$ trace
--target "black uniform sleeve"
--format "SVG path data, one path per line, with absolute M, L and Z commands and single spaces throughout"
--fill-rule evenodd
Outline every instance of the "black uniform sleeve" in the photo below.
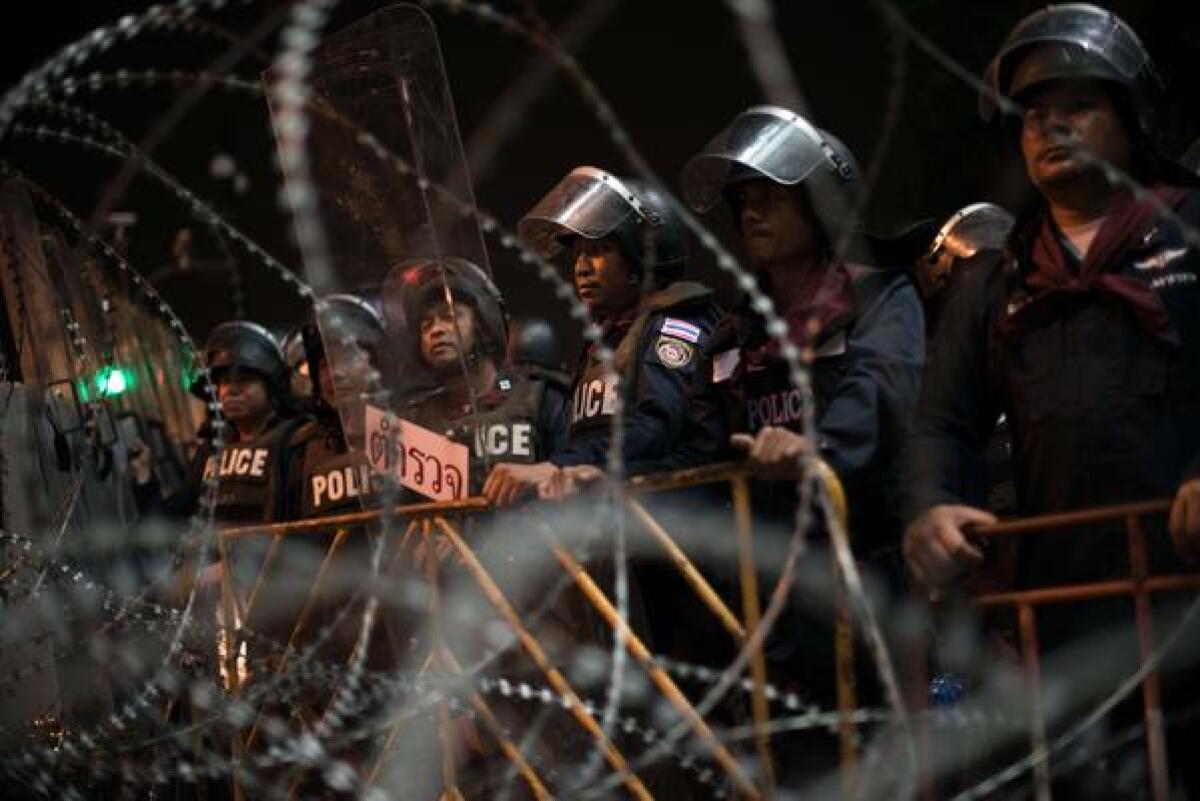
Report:
M 538 415 L 539 438 L 541 451 L 538 455 L 539 460 L 545 461 L 565 448 L 568 440 L 567 410 L 568 398 L 565 388 L 554 382 L 548 380 L 544 385 Z
M 904 458 L 905 520 L 910 521 L 934 505 L 964 503 L 981 507 L 985 502 L 987 481 L 984 452 L 998 415 L 998 406 L 988 383 L 988 342 L 993 301 L 1001 278 L 1002 264 L 997 254 L 989 263 L 968 265 L 948 288 L 942 313 L 931 342 L 917 416 Z
M 661 331 L 666 315 L 656 315 L 645 328 L 639 348 L 636 400 L 626 407 L 623 428 L 623 461 L 628 466 L 665 458 L 678 443 L 689 415 L 689 398 L 693 381 L 701 361 L 699 357 L 715 325 L 715 312 L 679 318 L 701 330 L 697 342 L 687 342 L 663 335 Z M 560 466 L 588 464 L 603 466 L 607 463 L 610 436 L 606 433 L 574 440 L 550 460 Z M 667 355 L 660 354 L 660 339 L 672 339 L 671 347 L 663 349 Z M 687 353 L 687 363 L 679 363 L 680 353 Z
M 845 482 L 854 484 L 883 460 L 894 458 L 902 447 L 916 411 L 925 356 L 925 331 L 922 305 L 915 289 L 908 278 L 897 273 L 870 279 L 887 282 L 872 294 L 848 336 L 844 361 L 846 370 L 824 412 L 816 423 L 819 451 Z
M 724 399 L 712 379 L 712 354 L 706 347 L 694 372 L 687 402 L 687 415 L 677 444 L 661 457 L 643 459 L 630 464 L 629 473 L 633 475 L 679 470 L 714 463 L 735 456 L 729 442 L 731 432 L 730 419 Z

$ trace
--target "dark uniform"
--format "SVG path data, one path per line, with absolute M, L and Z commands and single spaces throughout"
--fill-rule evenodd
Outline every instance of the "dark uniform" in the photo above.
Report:
M 689 401 L 696 375 L 707 370 L 705 345 L 720 314 L 711 290 L 701 284 L 679 280 L 688 262 L 684 226 L 665 196 L 647 184 L 617 177 L 593 167 L 578 167 L 561 180 L 519 223 L 520 235 L 546 258 L 558 255 L 570 239 L 613 240 L 626 261 L 630 281 L 649 288 L 635 306 L 614 319 L 600 321 L 603 344 L 614 351 L 613 372 L 606 376 L 593 344 L 581 355 L 573 382 L 568 414 L 570 436 L 567 446 L 550 460 L 558 466 L 607 465 L 613 415 L 619 399 L 624 399 L 622 458 L 627 473 L 655 469 L 675 459 L 678 450 L 695 451 L 699 436 L 685 442 L 684 432 L 689 426 L 710 429 L 721 425 L 715 418 L 694 419 Z M 715 448 L 697 455 L 693 462 L 715 459 Z M 711 435 L 704 441 L 716 443 L 719 437 Z
M 1200 252 L 1186 241 L 1178 225 L 1156 210 L 1155 200 L 1193 229 L 1200 224 L 1200 196 L 1195 178 L 1158 156 L 1146 144 L 1146 84 L 1154 69 L 1133 32 L 1113 14 L 1091 6 L 1069 5 L 1040 11 L 1018 24 L 988 71 L 993 90 L 1014 96 L 1044 81 L 1066 78 L 1100 80 L 1113 91 L 1114 103 L 1141 162 L 1137 168 L 1153 199 L 1126 199 L 1113 206 L 1082 259 L 1056 226 L 1044 200 L 1030 206 L 1019 218 L 1006 251 L 966 271 L 950 291 L 931 351 L 912 447 L 910 519 L 939 504 L 983 505 L 984 446 L 999 414 L 1005 414 L 1011 429 L 1018 514 L 1032 515 L 1169 496 L 1200 468 Z M 1125 597 L 1039 607 L 1036 628 L 1044 675 L 1071 680 L 1072 701 L 1090 701 L 1084 675 L 1103 694 L 1132 671 L 1138 648 L 1131 635 L 1131 603 Z M 1119 523 L 1020 537 L 1013 583 L 1019 588 L 1101 580 L 1128 574 L 1130 565 L 1124 527 Z M 1064 780 L 1099 784 L 1059 788 L 1068 797 L 1137 797 L 1141 757 L 1116 754 L 1088 767 L 1095 776 L 1066 776 Z M 1179 567 L 1163 525 L 1145 521 L 1152 571 Z M 1194 732 L 1190 724 L 1167 730 L 1174 767 L 1193 773 Z M 1194 665 L 1189 678 L 1164 694 L 1182 707 L 1195 700 Z M 1142 710 L 1132 704 L 1109 715 L 1106 724 L 1124 727 L 1141 722 Z M 1131 770 L 1123 787 L 1101 773 L 1107 763 Z M 1082 652 L 1087 665 L 1058 659 L 1078 647 L 1101 649 Z
M 569 444 L 550 460 L 559 466 L 606 465 L 611 434 L 613 413 L 618 391 L 628 398 L 623 420 L 623 458 L 632 473 L 649 464 L 661 464 L 675 452 L 690 418 L 690 392 L 698 370 L 704 369 L 703 349 L 720 315 L 711 290 L 693 282 L 677 282 L 647 298 L 634 319 L 605 327 L 602 343 L 616 352 L 611 371 L 607 376 L 591 345 L 582 356 L 573 384 L 569 408 Z M 624 377 L 618 390 L 612 372 Z
M 722 408 L 731 432 L 754 434 L 768 427 L 785 428 L 812 438 L 821 457 L 836 471 L 848 495 L 851 538 L 860 553 L 897 547 L 898 522 L 889 514 L 896 459 L 916 402 L 924 350 L 924 326 L 920 298 L 907 273 L 865 267 L 870 254 L 864 238 L 849 229 L 859 174 L 853 155 L 840 141 L 788 110 L 761 105 L 741 113 L 684 167 L 683 193 L 694 210 L 705 212 L 727 199 L 737 219 L 743 214 L 730 190 L 741 182 L 766 181 L 801 192 L 816 234 L 816 256 L 825 258 L 797 279 L 809 282 L 792 307 L 777 310 L 789 327 L 786 344 L 771 338 L 749 299 L 722 320 L 710 343 L 711 372 L 697 402 Z M 830 597 L 829 555 L 817 552 L 800 561 L 790 601 L 769 634 L 765 648 L 771 680 L 832 704 L 835 690 L 832 613 L 823 600 Z M 798 501 L 796 481 L 754 481 L 751 490 L 764 593 L 773 585 L 794 527 Z M 796 733 L 774 738 L 780 786 L 795 790 L 833 770 L 837 758 L 833 740 L 822 733 Z M 815 430 L 804 430 L 805 398 L 782 354 L 785 347 L 811 353 L 810 375 L 813 394 Z M 846 252 L 839 260 L 833 256 L 836 243 L 845 239 Z
M 468 404 L 455 414 L 447 414 L 439 401 L 445 394 L 443 387 L 431 390 L 408 401 L 400 413 L 403 418 L 468 447 L 470 454 L 470 494 L 478 496 L 493 464 L 501 462 L 531 464 L 546 461 L 564 445 L 567 435 L 565 420 L 566 397 L 564 383 L 550 375 L 516 370 L 500 374 L 491 390 L 477 396 L 475 411 Z
M 698 212 L 713 209 L 737 182 L 767 180 L 783 186 L 802 187 L 822 241 L 831 250 L 841 238 L 848 243 L 844 262 L 824 266 L 798 308 L 778 310 L 789 324 L 791 343 L 812 352 L 811 378 L 815 404 L 815 443 L 821 456 L 835 470 L 847 490 L 854 536 L 860 546 L 894 545 L 895 523 L 889 514 L 888 494 L 894 477 L 895 461 L 916 403 L 924 351 L 923 315 L 919 297 L 907 274 L 864 266 L 870 252 L 863 236 L 847 235 L 860 175 L 853 154 L 839 140 L 790 111 L 763 105 L 743 112 L 686 166 L 683 179 L 685 197 Z M 723 321 L 712 343 L 712 385 L 724 402 L 734 431 L 754 433 L 769 426 L 800 430 L 804 410 L 801 390 L 793 385 L 779 346 L 768 338 L 762 318 L 744 306 Z M 789 520 L 795 504 L 794 486 L 789 482 L 763 488 L 756 506 L 763 514 Z M 814 337 L 806 330 L 814 320 L 819 324 Z
M 816 442 L 820 455 L 836 471 L 848 494 L 855 536 L 875 534 L 874 545 L 895 545 L 880 541 L 884 532 L 895 532 L 886 494 L 897 454 L 905 436 L 918 391 L 923 335 L 920 303 L 911 281 L 903 273 L 853 266 L 855 309 L 824 329 L 814 343 L 811 377 L 815 403 Z M 786 363 L 778 355 L 756 360 L 751 355 L 765 346 L 768 339 L 759 317 L 736 313 L 724 319 L 712 341 L 714 386 L 722 396 L 734 430 L 755 433 L 767 426 L 785 427 L 801 433 L 802 394 L 791 382 Z M 794 486 L 786 482 L 763 487 L 771 501 L 782 503 L 778 511 L 788 516 L 794 508 Z
M 219 325 L 211 334 L 206 345 L 206 363 L 214 379 L 222 373 L 234 369 L 254 372 L 266 382 L 275 411 L 261 433 L 251 440 L 226 441 L 219 458 L 214 457 L 211 427 L 207 422 L 199 434 L 201 444 L 193 460 L 189 481 L 181 491 L 163 498 L 157 479 L 135 486 L 135 497 L 142 514 L 184 517 L 193 514 L 204 491 L 204 480 L 215 477 L 219 483 L 214 497 L 213 520 L 222 525 L 248 525 L 285 519 L 288 457 L 288 441 L 295 430 L 306 422 L 297 412 L 297 404 L 289 390 L 287 371 L 279 346 L 265 328 L 246 321 L 232 321 Z M 199 395 L 202 384 L 197 381 L 192 390 Z
M 1197 283 L 1200 255 L 1186 243 L 1174 224 L 1164 220 L 1148 227 L 1144 239 L 1102 269 L 1105 274 L 1125 277 L 1158 297 L 1169 318 L 1169 328 L 1153 332 L 1116 296 L 1093 287 L 1052 302 L 1058 307 L 1038 324 L 1018 329 L 1002 324 L 1030 301 L 1030 238 L 1045 218 L 1038 212 L 1018 234 L 1015 257 L 995 255 L 988 264 L 966 271 L 947 299 L 948 307 L 933 346 L 914 443 L 912 516 L 938 503 L 981 503 L 981 449 L 999 413 L 1011 420 L 1019 512 L 1037 514 L 1170 495 L 1182 480 L 1200 471 L 1200 287 Z M 1129 569 L 1124 539 L 1069 535 L 1028 537 L 1023 543 L 1018 585 L 1103 578 Z M 1200 192 L 1188 190 L 1174 210 L 1188 225 L 1200 225 Z M 1062 254 L 1079 268 L 1076 257 L 1065 247 Z

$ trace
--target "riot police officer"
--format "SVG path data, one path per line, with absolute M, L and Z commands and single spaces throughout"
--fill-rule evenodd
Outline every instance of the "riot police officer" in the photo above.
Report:
M 933 348 L 914 435 L 905 554 L 910 570 L 925 586 L 941 591 L 953 587 L 985 561 L 983 546 L 970 536 L 970 526 L 992 522 L 979 493 L 980 448 L 1000 412 L 1011 424 L 1018 512 L 1032 515 L 1174 495 L 1169 527 L 1181 556 L 1192 557 L 1200 538 L 1200 413 L 1196 363 L 1200 351 L 1200 252 L 1190 245 L 1178 221 L 1193 228 L 1200 224 L 1200 184 L 1195 175 L 1162 157 L 1154 143 L 1153 113 L 1161 79 L 1135 32 L 1113 13 L 1089 4 L 1073 3 L 1037 11 L 1017 24 L 988 68 L 981 110 L 984 120 L 994 118 L 1001 96 L 1019 105 L 1008 132 L 1020 148 L 1035 194 L 1019 216 L 1004 252 L 964 274 L 948 296 Z M 1015 580 L 1017 589 L 1128 576 L 1130 562 L 1122 526 L 1097 526 L 1020 538 Z M 1128 601 L 1113 599 L 1038 608 L 1037 637 L 1045 656 L 1091 644 L 1104 658 L 1086 661 L 1089 680 L 1117 683 L 1127 675 L 1138 647 L 1131 639 Z M 1162 570 L 1177 562 L 1165 536 L 1148 536 L 1149 563 Z M 1167 732 L 1182 747 L 1174 766 L 1191 770 L 1194 735 L 1182 727 Z M 1102 778 L 1103 792 L 1130 798 L 1145 793 L 1145 786 L 1119 788 Z M 1145 188 L 1137 194 L 1116 177 L 1123 172 Z M 1058 674 L 1043 661 L 1043 674 Z
M 574 377 L 569 412 L 569 439 L 563 450 L 551 457 L 550 462 L 524 471 L 498 467 L 485 492 L 494 502 L 507 502 L 553 477 L 557 467 L 604 466 L 608 458 L 612 419 L 619 391 L 625 399 L 622 449 L 623 467 L 632 473 L 666 458 L 679 444 L 689 418 L 689 399 L 695 373 L 703 368 L 702 352 L 719 314 L 711 289 L 699 283 L 681 280 L 688 260 L 684 227 L 668 200 L 650 185 L 586 166 L 574 169 L 519 222 L 519 233 L 528 244 L 547 259 L 569 249 L 574 265 L 574 281 L 578 296 L 602 331 L 601 344 L 615 352 L 612 373 L 606 373 L 594 343 L 583 351 Z M 719 424 L 713 417 L 698 423 Z
M 207 423 L 201 433 L 202 444 L 195 458 L 192 480 L 184 491 L 164 499 L 160 497 L 157 480 L 135 459 L 136 497 L 145 513 L 165 512 L 175 515 L 191 514 L 201 494 L 203 479 L 215 477 L 218 483 L 213 514 L 216 521 L 227 524 L 268 522 L 283 519 L 286 499 L 287 468 L 286 445 L 291 433 L 305 422 L 290 391 L 288 372 L 281 350 L 271 333 L 257 323 L 241 320 L 219 324 L 210 335 L 205 346 L 205 360 L 226 425 L 223 447 L 218 458 L 214 454 L 211 426 Z M 203 383 L 197 380 L 191 389 L 199 395 Z
M 734 443 L 748 453 L 752 468 L 766 479 L 798 478 L 801 454 L 815 451 L 834 468 L 849 492 L 855 535 L 878 537 L 889 529 L 884 492 L 916 402 L 924 351 L 924 326 L 919 296 L 905 272 L 869 267 L 870 246 L 853 217 L 860 175 L 854 156 L 840 141 L 793 112 L 774 106 L 757 106 L 742 112 L 686 165 L 683 175 L 684 196 L 693 208 L 704 213 L 725 199 L 734 216 L 746 255 L 762 286 L 789 327 L 784 344 L 768 336 L 763 318 L 746 301 L 724 319 L 712 340 L 712 384 L 733 417 Z M 800 434 L 804 399 L 791 381 L 782 353 L 787 347 L 810 353 L 816 429 L 809 440 Z M 792 508 L 791 492 L 774 492 L 784 511 Z
M 318 326 L 315 318 L 299 329 L 298 339 L 303 358 L 291 374 L 307 373 L 315 413 L 308 423 L 294 432 L 289 445 L 294 453 L 288 512 L 289 519 L 302 519 L 362 510 L 364 503 L 373 503 L 378 481 L 369 468 L 361 448 L 363 397 L 381 390 L 386 371 L 384 320 L 372 305 L 356 295 L 336 294 L 325 297 L 320 316 L 328 332 Z M 338 337 L 330 349 L 327 342 L 328 336 Z
M 473 495 L 483 489 L 492 467 L 499 463 L 530 465 L 544 461 L 561 448 L 566 438 L 564 385 L 549 370 L 515 370 L 508 363 L 507 322 L 503 298 L 489 276 L 476 264 L 457 257 L 399 265 L 386 284 L 393 297 L 387 307 L 398 311 L 405 318 L 395 327 L 407 332 L 408 347 L 415 351 L 410 357 L 438 378 L 436 386 L 412 397 L 400 407 L 402 417 L 468 446 L 470 453 L 470 484 Z

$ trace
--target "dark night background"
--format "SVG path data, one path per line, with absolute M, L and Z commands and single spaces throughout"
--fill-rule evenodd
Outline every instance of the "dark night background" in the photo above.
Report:
M 920 217 L 941 217 L 969 202 L 989 199 L 1013 206 L 1025 187 L 1014 144 L 978 121 L 975 92 L 914 47 L 904 49 L 904 74 L 894 71 L 886 26 L 867 0 L 776 0 L 776 21 L 814 120 L 847 141 L 865 167 L 875 158 L 890 92 L 899 92 L 900 116 L 869 208 L 877 227 L 889 228 Z M 718 0 L 624 0 L 575 54 L 610 102 L 645 157 L 674 189 L 685 161 L 739 110 L 765 100 L 752 75 L 732 13 Z M 279 179 L 272 166 L 273 142 L 262 101 L 215 91 L 194 107 L 153 156 L 290 267 L 298 264 L 287 223 L 276 203 Z M 525 112 L 490 164 L 473 168 L 477 202 L 510 226 L 573 165 L 587 163 L 623 172 L 623 160 L 565 79 L 557 75 L 546 93 Z M 176 202 L 150 181 L 137 180 L 117 207 L 139 215 L 131 234 L 130 257 L 156 283 L 197 336 L 234 312 L 233 292 L 226 269 L 204 269 L 203 260 L 218 256 L 219 248 Z M 524 42 L 465 16 L 434 10 L 463 142 L 468 151 L 489 114 L 536 55 Z M 1195 84 L 1200 53 L 1200 2 L 1106 2 L 1138 31 L 1169 83 L 1162 144 L 1175 155 L 1200 133 L 1200 107 Z M 977 76 L 1014 22 L 1045 3 L 1020 1 L 903 0 L 897 6 L 917 29 Z M 96 26 L 147 6 L 140 3 L 61 3 L 58 12 L 7 29 L 3 58 L 5 86 Z M 8 137 L 2 154 L 87 217 L 116 164 L 65 146 Z M 151 34 L 88 65 L 81 72 L 151 68 L 193 69 L 213 63 L 228 46 L 210 37 Z M 567 354 L 579 336 L 549 291 L 508 253 L 489 241 L 493 270 L 514 315 L 542 314 L 560 323 Z M 180 91 L 160 88 L 111 90 L 72 99 L 139 140 Z M 279 329 L 296 321 L 303 309 L 292 291 L 267 272 L 243 259 L 244 314 Z M 495 6 L 529 20 L 533 10 L 554 30 L 584 4 L 562 0 L 508 0 Z M 214 154 L 229 153 L 250 180 L 250 190 L 240 195 L 208 172 Z M 205 16 L 244 34 L 273 4 Z M 327 30 L 332 32 L 386 3 L 348 1 L 339 5 Z M 172 243 L 183 226 L 194 229 L 190 255 L 200 265 L 181 272 L 172 253 Z M 255 79 L 277 44 L 274 36 L 233 71 Z M 724 288 L 729 285 L 697 249 L 696 274 Z M 706 220 L 732 245 L 728 222 L 718 210 Z

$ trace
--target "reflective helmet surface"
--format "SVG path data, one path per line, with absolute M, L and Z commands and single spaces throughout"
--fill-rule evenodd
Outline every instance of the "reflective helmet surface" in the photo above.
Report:
M 325 297 L 323 307 L 320 312 L 323 332 L 336 331 L 345 339 L 349 338 L 358 345 L 377 355 L 384 344 L 386 336 L 383 318 L 373 306 L 358 296 L 349 294 L 334 294 Z
M 289 385 L 288 368 L 279 344 L 269 331 L 259 324 L 243 320 L 220 323 L 210 334 L 205 344 L 205 363 L 214 379 L 234 368 L 255 372 L 265 379 L 271 392 L 277 399 L 285 396 Z M 194 394 L 201 390 L 197 383 L 193 383 L 192 390 Z
M 945 287 L 962 262 L 983 251 L 1003 249 L 1015 222 L 1013 215 L 1001 207 L 990 203 L 980 202 L 963 207 L 950 216 L 933 237 L 924 255 L 916 265 L 916 278 L 924 297 L 931 297 Z
M 514 321 L 512 328 L 510 347 L 510 361 L 516 365 L 527 364 L 536 365 L 552 369 L 560 369 L 562 361 L 559 341 L 549 321 L 539 318 L 526 318 Z
M 985 121 L 992 119 L 1002 97 L 1014 98 L 1038 83 L 1059 78 L 1095 78 L 1118 84 L 1129 94 L 1143 133 L 1151 133 L 1151 116 L 1156 96 L 1162 90 L 1162 81 L 1147 51 L 1134 31 L 1114 13 L 1085 2 L 1049 6 L 1024 18 L 1011 32 L 986 70 L 984 79 L 987 89 L 980 95 L 980 113 Z
M 1200 174 L 1200 137 L 1189 146 L 1189 147 L 1180 159 L 1180 162 L 1182 166 L 1194 173 Z
M 687 259 L 686 236 L 683 223 L 664 193 L 646 182 L 618 177 L 596 167 L 583 166 L 573 169 L 517 223 L 519 235 L 528 246 L 546 259 L 558 255 L 572 236 L 595 241 L 612 235 L 639 273 L 646 268 L 653 269 L 659 277 L 674 278 L 683 272 Z
M 414 347 L 417 343 L 420 318 L 429 307 L 445 301 L 447 288 L 455 301 L 463 301 L 472 306 L 475 312 L 479 344 L 487 355 L 502 364 L 507 355 L 507 324 L 505 306 L 500 292 L 486 272 L 476 264 L 461 258 L 448 257 L 440 260 L 420 259 L 404 262 L 392 268 L 384 283 L 385 306 L 390 314 L 398 313 L 402 319 L 393 320 L 389 317 L 388 322 L 393 328 L 413 335 Z
M 784 186 L 805 186 L 812 208 L 828 240 L 833 244 L 845 235 L 858 233 L 860 226 L 854 216 L 861 180 L 859 165 L 849 148 L 835 136 L 813 125 L 801 115 L 777 106 L 761 105 L 743 111 L 686 164 L 682 175 L 683 193 L 688 204 L 698 212 L 706 212 L 720 203 L 729 187 L 746 180 L 762 178 Z
M 966 206 L 952 214 L 942 226 L 932 240 L 927 256 L 933 258 L 945 250 L 957 258 L 969 258 L 981 250 L 997 250 L 1003 247 L 1014 224 L 1014 216 L 999 205 L 981 202 Z

